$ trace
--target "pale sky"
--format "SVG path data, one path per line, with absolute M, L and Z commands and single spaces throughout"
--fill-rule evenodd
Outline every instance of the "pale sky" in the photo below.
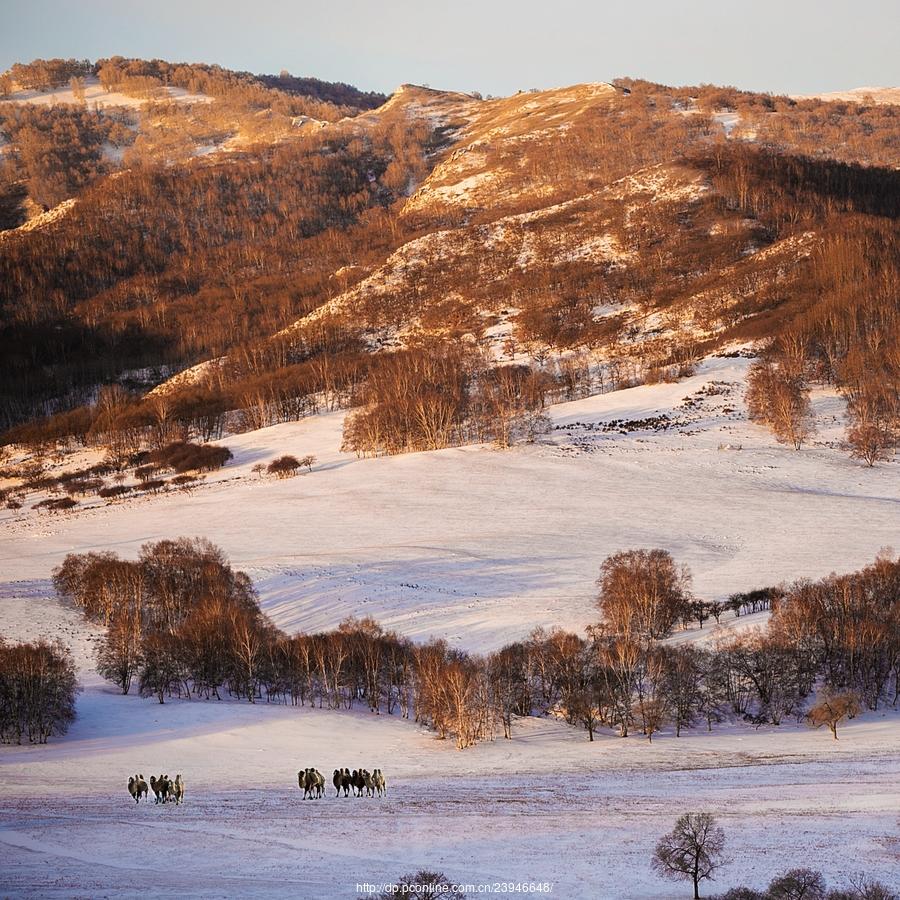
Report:
M 403 82 L 495 94 L 631 76 L 673 85 L 713 83 L 778 93 L 810 93 L 866 86 L 900 86 L 900 0 L 620 0 L 456 0 L 438 3 L 431 0 L 203 0 L 0 0 L 0 69 L 38 57 L 96 58 L 113 55 L 209 63 L 259 73 L 292 72 L 388 93 Z

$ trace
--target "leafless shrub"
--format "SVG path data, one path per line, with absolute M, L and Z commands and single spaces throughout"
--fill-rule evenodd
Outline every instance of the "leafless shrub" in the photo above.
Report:
M 268 466 L 266 470 L 269 474 L 274 475 L 279 478 L 285 478 L 294 476 L 300 468 L 302 464 L 300 460 L 291 455 L 284 455 L 272 461 Z

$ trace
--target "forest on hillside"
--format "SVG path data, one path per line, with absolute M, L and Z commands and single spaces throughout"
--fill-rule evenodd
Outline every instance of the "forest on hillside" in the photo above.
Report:
M 521 197 L 461 214 L 406 210 L 408 193 L 455 150 L 464 114 L 440 124 L 397 107 L 358 128 L 354 118 L 383 98 L 287 75 L 254 77 L 215 67 L 113 58 L 96 62 L 40 61 L 11 69 L 9 81 L 41 90 L 92 74 L 111 90 L 157 95 L 167 84 L 212 97 L 244 115 L 311 116 L 328 125 L 291 140 L 258 144 L 227 155 L 174 160 L 157 139 L 133 130 L 123 112 L 0 104 L 0 126 L 15 148 L 5 155 L 0 190 L 9 209 L 23 190 L 46 208 L 73 196 L 78 202 L 49 227 L 0 237 L 0 419 L 6 443 L 108 442 L 113 434 L 138 450 L 152 443 L 154 426 L 166 421 L 184 439 L 285 421 L 324 407 L 353 407 L 346 445 L 360 452 L 397 452 L 485 438 L 478 409 L 504 409 L 501 419 L 537 417 L 546 401 L 688 372 L 693 361 L 731 340 L 763 340 L 769 376 L 763 394 L 787 383 L 794 398 L 812 381 L 835 384 L 848 396 L 857 426 L 878 444 L 895 440 L 900 390 L 897 218 L 900 211 L 896 106 L 795 100 L 710 87 L 674 89 L 639 81 L 618 82 L 630 95 L 599 101 L 558 137 L 526 132 L 511 163 L 505 145 L 488 149 L 487 166 L 517 166 Z M 581 203 L 632 256 L 625 266 L 564 256 L 517 224 L 535 249 L 524 271 L 495 244 L 489 253 L 453 249 L 454 235 L 478 248 L 477 228 L 556 203 Z M 601 192 L 625 176 L 658 165 L 675 165 L 711 188 L 702 194 L 632 209 Z M 413 279 L 389 292 L 358 294 L 352 307 L 306 318 L 362 283 L 401 248 L 422 245 Z M 597 302 L 638 309 L 644 318 L 690 307 L 695 336 L 635 342 L 631 319 L 596 315 Z M 513 309 L 511 342 L 530 350 L 519 374 L 502 373 L 482 349 L 485 335 L 506 307 Z M 168 373 L 211 359 L 205 376 L 159 396 L 145 391 Z M 753 133 L 725 140 L 714 116 L 732 110 Z M 788 258 L 763 252 L 813 234 L 811 250 Z M 109 161 L 109 145 L 120 145 L 132 163 L 120 169 Z M 397 345 L 378 336 L 412 326 L 416 335 Z M 507 101 L 478 101 L 474 115 L 489 116 Z M 778 418 L 763 401 L 756 408 L 761 420 Z M 431 416 L 411 414 L 425 396 Z

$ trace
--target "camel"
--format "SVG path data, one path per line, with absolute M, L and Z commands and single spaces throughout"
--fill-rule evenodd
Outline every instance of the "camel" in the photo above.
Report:
M 375 790 L 375 783 L 372 775 L 367 770 L 363 770 L 362 773 L 363 782 L 366 790 L 366 796 L 374 796 Z
M 181 774 L 177 774 L 171 788 L 172 797 L 177 805 L 179 805 L 183 802 L 185 785 Z
M 312 766 L 298 773 L 298 784 L 304 791 L 304 799 L 317 799 L 323 796 L 325 791 L 325 780 L 321 773 Z
M 386 783 L 383 774 L 380 769 L 376 768 L 373 773 L 373 780 L 376 792 L 379 797 L 386 795 Z
M 315 782 L 316 798 L 322 798 L 325 794 L 325 777 L 316 769 L 312 769 Z
M 150 781 L 150 786 L 154 793 L 156 798 L 155 803 L 165 803 L 173 799 L 172 787 L 173 783 L 168 775 L 161 775 L 157 778 L 151 776 Z
M 139 802 L 139 798 L 137 786 L 137 776 L 130 776 L 128 780 L 128 786 L 127 784 L 128 791 L 132 798 L 136 803 Z
M 349 769 L 345 768 L 341 770 L 341 786 L 344 792 L 345 797 L 349 796 L 352 785 L 352 777 Z
M 308 799 L 310 795 L 310 789 L 311 785 L 309 779 L 310 770 L 307 768 L 298 772 L 298 787 L 304 792 L 303 799 Z
M 362 774 L 362 770 L 354 770 L 351 777 L 351 783 L 354 790 L 354 795 L 358 797 L 362 795 L 365 784 L 364 778 Z
M 136 787 L 137 796 L 136 799 L 139 802 L 142 798 L 147 799 L 149 791 L 147 783 L 144 779 L 144 776 L 141 774 L 137 776 Z
M 335 789 L 335 797 L 339 797 L 341 792 L 342 776 L 342 770 L 335 769 L 333 773 L 332 782 Z

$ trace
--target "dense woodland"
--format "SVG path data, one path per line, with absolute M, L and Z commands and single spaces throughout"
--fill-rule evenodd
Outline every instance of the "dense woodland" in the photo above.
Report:
M 107 113 L 101 114 L 75 107 L 66 107 L 63 111 L 45 107 L 24 105 L 0 107 L 0 131 L 7 135 L 17 148 L 15 164 L 7 164 L 4 174 L 6 192 L 18 182 L 18 175 L 23 179 L 30 199 L 47 210 L 74 196 L 112 170 L 104 155 L 104 144 L 129 144 L 134 140 L 126 119 L 121 114 Z
M 20 184 L 26 185 L 30 200 L 47 209 L 78 195 L 101 177 L 128 167 L 184 163 L 199 149 L 240 133 L 251 142 L 273 139 L 288 132 L 295 116 L 330 122 L 384 102 L 383 95 L 363 93 L 350 86 L 288 75 L 258 79 L 248 73 L 236 73 L 214 66 L 146 61 L 115 57 L 95 62 L 72 60 L 36 60 L 29 64 L 16 64 L 0 78 L 0 100 L 16 88 L 42 92 L 61 87 L 70 87 L 76 103 L 47 106 L 0 105 L 0 133 L 11 145 L 0 166 L 0 229 L 22 224 L 23 210 L 10 202 Z M 98 78 L 103 89 L 146 101 L 144 108 L 90 108 L 83 92 L 88 78 Z M 169 87 L 181 89 L 204 100 L 181 108 L 165 90 Z
M 369 619 L 345 621 L 334 631 L 290 636 L 279 631 L 260 611 L 250 579 L 231 568 L 220 551 L 204 540 L 181 539 L 145 545 L 136 561 L 123 560 L 111 552 L 70 555 L 54 573 L 56 591 L 109 630 L 98 655 L 98 670 L 126 694 L 136 682 L 142 697 L 210 699 L 236 698 L 335 709 L 361 707 L 417 720 L 463 748 L 499 734 L 510 738 L 518 716 L 550 714 L 583 728 L 591 741 L 598 729 L 609 728 L 624 736 L 636 730 L 651 739 L 662 728 L 682 729 L 738 718 L 757 724 L 806 720 L 837 732 L 838 724 L 862 710 L 897 704 L 900 668 L 900 560 L 884 555 L 859 572 L 734 595 L 726 602 L 705 602 L 691 594 L 689 573 L 662 550 L 633 550 L 612 555 L 602 564 L 597 601 L 603 619 L 583 636 L 559 630 L 538 631 L 485 657 L 465 653 L 438 639 L 418 645 Z M 724 617 L 764 611 L 773 613 L 767 627 L 722 636 L 707 647 L 665 643 L 675 628 L 710 626 Z

